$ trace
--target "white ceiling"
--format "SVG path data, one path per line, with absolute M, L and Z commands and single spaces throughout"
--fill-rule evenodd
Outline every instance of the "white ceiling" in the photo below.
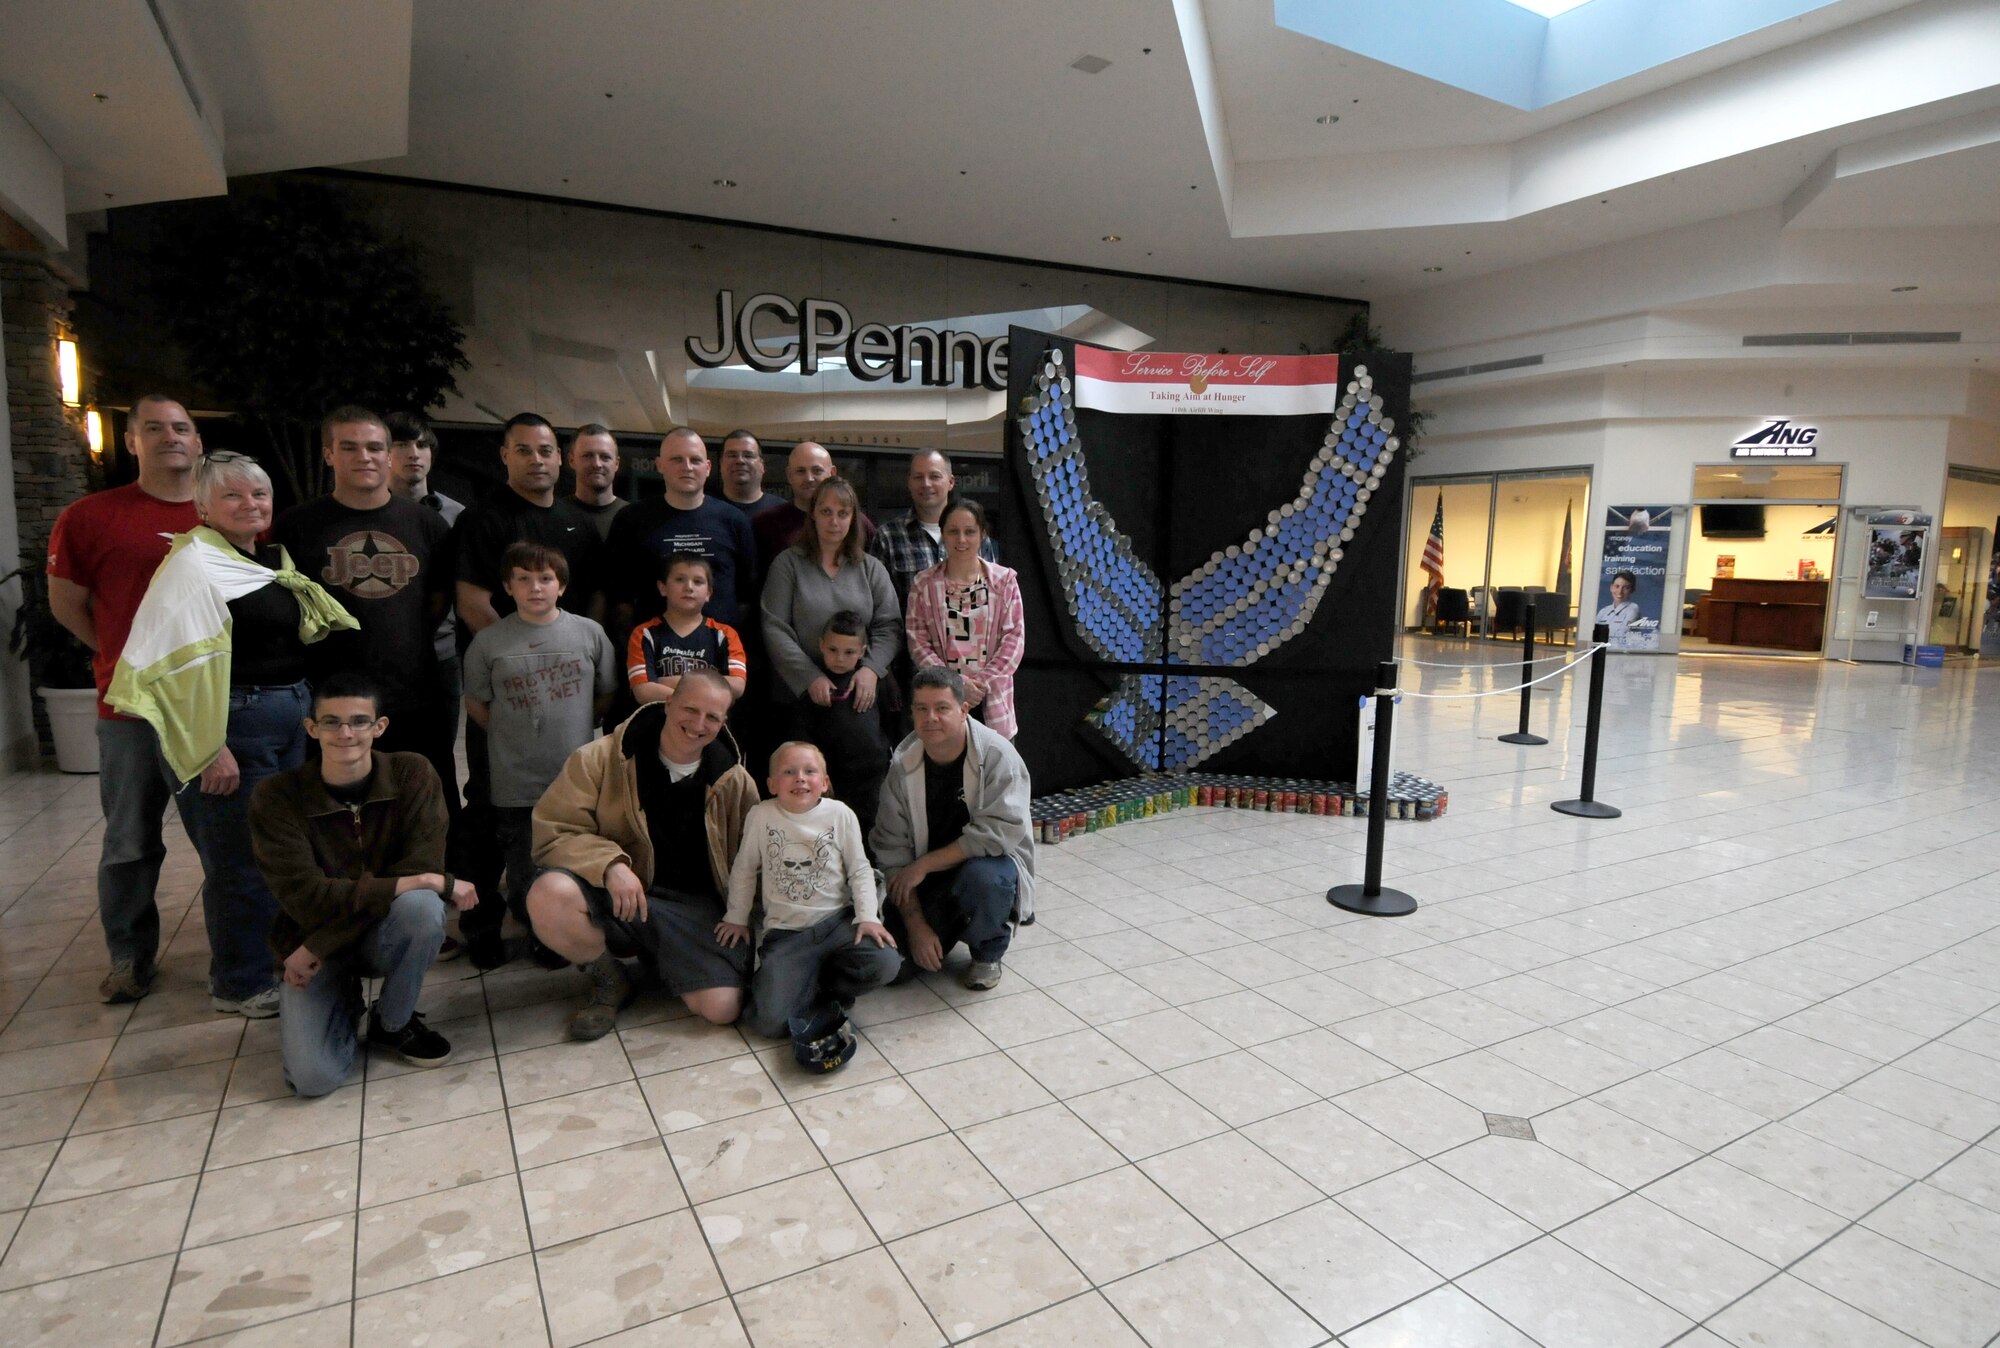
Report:
M 1120 270 L 1395 302 L 1434 293 L 1449 312 L 1556 270 L 1587 290 L 1591 266 L 1628 269 L 1658 241 L 1705 229 L 1739 249 L 1683 248 L 1673 305 L 1808 305 L 1887 292 L 1886 278 L 1908 259 L 1929 264 L 1923 295 L 1992 283 L 1950 231 L 2000 232 L 2000 4 L 1990 0 L 1844 0 L 1543 109 L 1523 112 L 1275 27 L 1269 0 L 843 0 L 840 4 L 617 0 L 561 5 L 534 0 L 353 0 L 317 7 L 272 0 L 157 0 L 163 29 L 146 0 L 0 0 L 0 115 L 11 105 L 61 159 L 69 210 L 220 190 L 222 175 L 310 164 Z M 1800 252 L 1846 259 L 1802 272 L 1784 260 Z M 1071 68 L 1086 53 L 1111 62 L 1096 75 Z

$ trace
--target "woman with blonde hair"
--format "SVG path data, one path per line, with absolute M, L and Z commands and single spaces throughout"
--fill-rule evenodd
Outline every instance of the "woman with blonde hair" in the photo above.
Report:
M 257 542 L 272 522 L 271 480 L 253 458 L 225 450 L 206 455 L 195 472 L 194 501 L 201 525 L 175 537 L 139 606 L 105 698 L 109 706 L 153 725 L 184 827 L 204 864 L 203 909 L 210 950 L 209 985 L 213 1009 L 257 1019 L 277 1014 L 276 965 L 267 942 L 278 907 L 251 855 L 247 805 L 256 784 L 303 761 L 311 700 L 305 677 L 305 645 L 357 623 L 322 587 L 296 570 L 282 547 Z

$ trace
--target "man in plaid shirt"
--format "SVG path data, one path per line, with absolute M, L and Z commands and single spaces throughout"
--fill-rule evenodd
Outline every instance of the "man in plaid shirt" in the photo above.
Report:
M 906 608 L 912 579 L 920 572 L 944 561 L 940 522 L 957 483 L 949 459 L 941 451 L 924 448 L 911 457 L 907 481 L 913 509 L 878 528 L 868 550 L 888 568 L 900 607 Z M 981 555 L 989 562 L 999 562 L 999 551 L 990 535 L 982 545 Z

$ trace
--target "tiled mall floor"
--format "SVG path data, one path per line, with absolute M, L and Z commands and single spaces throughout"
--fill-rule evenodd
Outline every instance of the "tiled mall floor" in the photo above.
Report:
M 1043 850 L 1042 922 L 1021 934 L 998 992 L 968 995 L 947 979 L 877 994 L 857 1008 L 869 1042 L 844 1074 L 808 1081 L 781 1052 L 644 1002 L 594 1046 L 561 1039 L 578 975 L 442 966 L 426 1005 L 459 1054 L 432 1073 L 371 1061 L 350 1087 L 312 1104 L 285 1097 L 273 1031 L 208 1011 L 194 875 L 183 847 L 172 861 L 166 988 L 135 1008 L 97 1005 L 95 779 L 17 776 L 0 785 L 0 1329 L 8 1344 L 705 1345 L 1347 1345 L 1351 1348 L 1986 1345 L 2000 1329 L 2000 850 L 2000 672 L 1628 656 L 1611 665 L 1599 797 L 1625 809 L 1619 821 L 1573 821 L 1546 808 L 1577 784 L 1572 690 L 1537 699 L 1553 747 L 1507 748 L 1513 701 L 1405 702 L 1399 762 L 1449 785 L 1447 818 L 1389 826 L 1389 876 L 1423 901 L 1408 919 L 1353 919 L 1319 897 L 1359 872 L 1363 822 L 1194 810 Z M 1425 668 L 1406 685 L 1435 693 L 1478 689 L 1489 675 Z M 1412 649 L 1427 661 L 1495 656 L 1446 642 Z

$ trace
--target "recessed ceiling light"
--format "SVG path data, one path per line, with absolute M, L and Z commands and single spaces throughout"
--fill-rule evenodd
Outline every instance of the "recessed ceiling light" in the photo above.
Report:
M 1916 291 L 1920 288 L 1915 285 L 1902 285 L 1893 287 L 1891 293 L 1904 293 Z
M 1109 60 L 1092 54 L 1084 54 L 1069 64 L 1072 68 L 1082 73 L 1093 75 L 1101 72 L 1112 64 Z
M 1109 243 L 1115 243 L 1122 240 L 1122 236 L 1115 234 L 1108 234 L 1103 236 L 1101 241 Z
M 1440 265 L 1432 265 L 1426 266 L 1422 269 L 1425 273 L 1441 273 L 1445 268 Z
M 738 186 L 737 180 L 724 178 L 712 179 L 712 185 L 721 188 L 734 188 Z
M 1316 124 L 1324 126 L 1328 126 L 1339 122 L 1341 117 L 1337 114 L 1324 114 L 1316 117 Z

